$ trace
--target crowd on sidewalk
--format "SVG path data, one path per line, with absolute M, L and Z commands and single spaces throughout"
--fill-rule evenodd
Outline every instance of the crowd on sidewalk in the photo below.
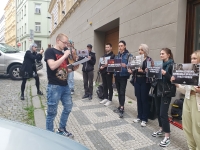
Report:
M 139 45 L 138 54 L 144 56 L 142 67 L 132 70 L 128 68 L 128 58 L 134 56 L 127 50 L 125 41 L 121 40 L 118 44 L 118 53 L 115 55 L 112 51 L 112 43 L 105 43 L 105 53 L 102 57 L 108 57 L 111 59 L 121 59 L 121 65 L 122 69 L 119 73 L 118 71 L 110 72 L 106 71 L 108 66 L 107 62 L 99 62 L 98 69 L 101 75 L 103 84 L 103 91 L 104 99 L 100 103 L 107 107 L 112 104 L 113 90 L 113 81 L 117 88 L 119 104 L 114 112 L 119 114 L 119 118 L 123 118 L 125 107 L 125 94 L 128 80 L 132 74 L 133 90 L 137 99 L 137 111 L 138 115 L 133 120 L 134 123 L 140 123 L 142 128 L 148 126 L 149 104 L 149 95 L 150 89 L 153 89 L 154 100 L 156 105 L 156 111 L 158 119 L 158 130 L 151 134 L 153 137 L 164 136 L 163 140 L 158 144 L 162 147 L 167 147 L 170 143 L 170 124 L 168 120 L 168 112 L 172 97 L 174 97 L 176 93 L 176 89 L 186 95 L 183 108 L 183 130 L 187 140 L 188 148 L 192 150 L 200 149 L 200 97 L 200 87 L 187 85 L 171 84 L 175 79 L 172 74 L 173 65 L 175 61 L 172 52 L 169 48 L 162 48 L 160 51 L 160 58 L 163 63 L 162 70 L 162 79 L 152 80 L 146 76 L 147 68 L 147 61 L 154 62 L 150 55 L 148 46 L 144 44 Z M 80 65 L 72 66 L 69 65 L 77 61 L 80 61 L 85 58 L 78 56 L 73 41 L 63 34 L 58 34 L 56 38 L 56 44 L 54 46 L 49 46 L 45 52 L 44 59 L 46 61 L 48 82 L 47 89 L 47 106 L 46 129 L 50 131 L 54 132 L 53 122 L 57 114 L 58 103 L 61 100 L 63 106 L 63 110 L 61 115 L 59 127 L 56 133 L 69 137 L 73 137 L 73 134 L 66 130 L 66 126 L 68 118 L 73 106 L 71 94 L 74 94 L 74 71 L 78 69 Z M 36 81 L 36 86 L 38 90 L 38 94 L 43 95 L 39 88 L 39 78 L 35 66 L 35 60 L 39 61 L 42 59 L 43 49 L 40 53 L 36 53 L 37 44 L 32 44 L 29 49 L 25 54 L 23 66 L 21 70 L 21 75 L 23 78 L 21 89 L 21 100 L 24 100 L 24 92 L 26 80 L 29 78 L 34 77 Z M 82 98 L 92 100 L 93 92 L 94 67 L 96 63 L 96 56 L 92 45 L 88 43 L 87 48 L 88 52 L 87 61 L 82 63 L 82 68 L 84 93 Z M 196 64 L 200 63 L 200 51 L 198 50 L 191 54 L 191 63 Z

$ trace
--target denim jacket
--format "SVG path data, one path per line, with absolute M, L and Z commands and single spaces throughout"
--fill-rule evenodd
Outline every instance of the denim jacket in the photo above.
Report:
M 125 63 L 127 65 L 128 64 L 128 60 L 130 56 L 132 56 L 132 54 L 130 54 L 128 50 L 126 50 L 122 53 L 121 57 L 119 52 L 115 57 L 115 59 L 122 59 L 122 63 Z M 130 76 L 130 74 L 128 72 L 127 67 L 122 67 L 122 71 L 120 72 L 114 72 L 114 76 L 117 78 L 127 78 L 127 80 Z

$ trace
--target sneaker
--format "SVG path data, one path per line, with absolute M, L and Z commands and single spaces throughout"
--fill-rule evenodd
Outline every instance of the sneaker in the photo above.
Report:
M 119 107 L 115 109 L 114 108 L 113 112 L 118 113 L 119 113 L 120 107 Z
M 142 121 L 138 118 L 136 119 L 134 119 L 133 122 L 136 123 L 137 123 Z
M 24 95 L 25 94 L 21 94 L 21 95 L 20 99 L 23 100 L 25 100 Z
M 109 106 L 111 103 L 112 102 L 108 100 L 104 105 L 105 106 Z
M 104 104 L 109 101 L 106 99 L 102 100 L 100 103 L 100 104 Z
M 40 95 L 44 95 L 43 94 L 40 90 L 36 92 L 38 93 L 36 94 Z
M 66 129 L 63 131 L 62 132 L 59 128 L 57 131 L 58 134 L 71 138 L 74 138 L 74 135 L 66 130 Z
M 146 121 L 142 121 L 141 123 L 141 127 L 146 127 L 146 123 L 148 123 Z
M 162 147 L 167 147 L 170 143 L 170 138 L 169 137 L 165 137 L 160 143 L 159 145 Z
M 164 136 L 164 132 L 163 132 L 160 130 L 155 132 L 151 135 L 154 137 L 159 137 Z
M 119 113 L 119 118 L 123 118 L 124 109 L 122 108 L 120 108 Z
M 89 95 L 85 95 L 81 98 L 84 99 L 89 97 Z
M 71 95 L 75 94 L 74 93 L 74 89 L 71 89 Z

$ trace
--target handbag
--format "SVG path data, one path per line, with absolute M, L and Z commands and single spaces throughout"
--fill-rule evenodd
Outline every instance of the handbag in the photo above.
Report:
M 162 83 L 164 82 L 157 84 L 157 96 L 160 97 L 175 97 L 176 95 L 176 86 L 174 84 L 166 83 L 168 82 Z

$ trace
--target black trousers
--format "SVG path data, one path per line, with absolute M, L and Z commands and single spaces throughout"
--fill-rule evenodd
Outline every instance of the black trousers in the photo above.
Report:
M 138 114 L 137 118 L 138 118 L 143 121 L 148 121 L 149 109 L 149 93 L 151 86 L 151 84 L 150 83 L 146 83 L 146 77 L 138 77 L 137 76 L 136 81 L 134 85 L 135 91 L 135 95 L 137 98 L 137 108 Z
M 115 78 L 115 82 L 118 93 L 118 97 L 120 106 L 123 106 L 124 108 L 125 99 L 126 87 L 127 83 L 127 79 L 121 78 Z
M 22 78 L 21 90 L 21 94 L 25 94 L 24 93 L 26 82 L 28 78 Z M 37 76 L 35 77 L 33 78 L 35 78 L 35 82 L 37 90 L 39 91 L 40 87 L 38 86 L 40 86 L 39 77 Z
M 101 74 L 103 83 L 104 94 L 104 98 L 109 100 L 112 101 L 113 93 L 113 85 L 112 87 L 113 74 L 109 73 L 110 74 L 106 73 L 103 73 Z M 108 93 L 109 90 L 109 95 Z
M 170 124 L 168 120 L 168 114 L 169 106 L 171 102 L 171 97 L 159 97 L 155 96 L 156 111 L 157 113 L 159 125 L 165 133 L 170 133 Z
M 93 95 L 93 84 L 94 72 L 92 71 L 88 72 L 83 72 L 83 79 L 84 85 L 85 95 Z

